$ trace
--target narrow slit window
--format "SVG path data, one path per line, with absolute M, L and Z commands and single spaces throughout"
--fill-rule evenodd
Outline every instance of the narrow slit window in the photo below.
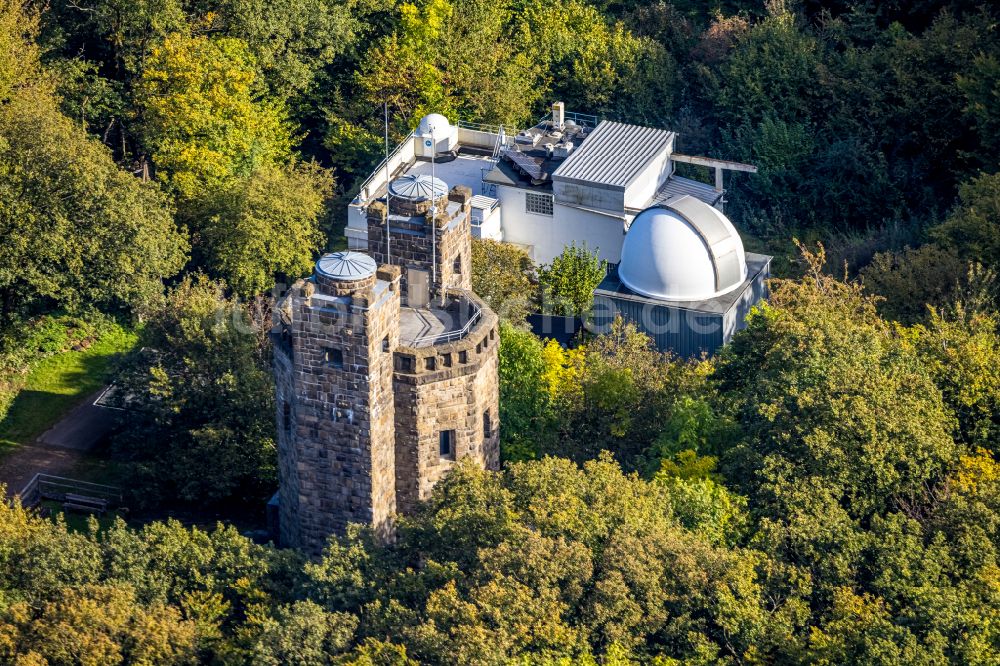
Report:
M 455 455 L 455 430 L 445 430 L 439 432 L 439 451 L 442 458 L 454 459 Z
M 341 369 L 344 367 L 344 359 L 342 349 L 330 348 L 325 351 L 325 362 L 330 367 Z

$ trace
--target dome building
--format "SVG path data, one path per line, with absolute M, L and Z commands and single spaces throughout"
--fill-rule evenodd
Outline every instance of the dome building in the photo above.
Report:
M 730 221 L 717 209 L 694 197 L 682 196 L 643 210 L 633 220 L 625 236 L 620 263 L 611 270 L 594 294 L 594 325 L 598 332 L 606 331 L 618 315 L 628 319 L 653 338 L 659 350 L 669 350 L 681 356 L 694 356 L 704 352 L 710 354 L 729 341 L 734 333 L 743 327 L 746 315 L 752 307 L 765 297 L 771 257 L 745 252 L 740 236 Z

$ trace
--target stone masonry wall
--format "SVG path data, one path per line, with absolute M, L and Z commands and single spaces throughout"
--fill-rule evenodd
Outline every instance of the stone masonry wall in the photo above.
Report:
M 380 273 L 380 277 L 389 277 L 391 281 L 369 279 L 355 284 L 341 283 L 319 291 L 310 283 L 293 289 L 291 306 L 294 359 L 290 372 L 276 367 L 279 393 L 292 396 L 292 429 L 279 435 L 281 543 L 315 553 L 321 549 L 330 534 L 343 532 L 349 522 L 371 524 L 388 537 L 395 508 L 395 468 L 394 403 L 392 395 L 392 351 L 398 344 L 399 272 Z M 342 361 L 332 362 L 334 349 L 341 353 Z
M 453 342 L 422 348 L 399 347 L 394 378 L 396 426 L 396 474 L 397 506 L 401 512 L 411 511 L 419 500 L 428 498 L 432 488 L 459 459 L 471 458 L 488 469 L 499 469 L 499 403 L 497 370 L 499 340 L 496 315 L 484 308 L 482 321 L 464 338 Z M 440 452 L 440 432 L 454 429 L 455 443 L 453 456 L 442 456 Z M 427 370 L 427 359 L 433 359 L 434 370 Z
M 436 241 L 435 247 L 429 232 L 431 227 L 430 213 L 414 216 L 411 202 L 393 198 L 388 212 L 398 216 L 390 221 L 390 252 L 386 254 L 385 226 L 387 211 L 384 202 L 375 202 L 368 208 L 368 252 L 379 264 L 388 263 L 400 266 L 403 270 L 401 290 L 405 296 L 407 288 L 406 268 L 425 270 L 432 277 L 431 294 L 437 294 L 441 288 L 471 289 L 471 190 L 464 186 L 455 186 L 446 198 L 438 200 L 438 213 L 433 225 Z M 455 270 L 457 262 L 459 270 Z

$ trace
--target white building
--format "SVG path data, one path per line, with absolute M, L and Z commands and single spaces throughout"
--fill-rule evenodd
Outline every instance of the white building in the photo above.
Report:
M 506 241 L 524 247 L 537 263 L 548 263 L 573 241 L 599 251 L 600 258 L 615 264 L 620 261 L 623 241 L 632 219 L 643 209 L 689 195 L 721 210 L 723 201 L 722 169 L 756 171 L 753 166 L 674 153 L 676 134 L 671 131 L 613 122 L 565 112 L 562 103 L 555 103 L 551 115 L 529 130 L 519 131 L 453 122 L 438 114 L 429 114 L 362 185 L 356 198 L 349 204 L 346 234 L 350 249 L 368 250 L 366 209 L 371 201 L 387 196 L 387 183 L 402 175 L 431 174 L 451 187 L 462 184 L 472 189 L 472 235 Z M 715 169 L 715 187 L 675 175 L 677 162 L 693 163 Z

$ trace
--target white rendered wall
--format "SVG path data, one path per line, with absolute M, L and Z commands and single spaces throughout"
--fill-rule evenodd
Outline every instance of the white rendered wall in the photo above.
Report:
M 491 131 L 487 131 L 480 129 L 475 129 L 458 125 L 457 130 L 458 144 L 493 150 L 497 141 L 498 135 Z M 505 144 L 509 145 L 512 139 L 508 136 Z
M 363 184 L 354 200 L 348 204 L 346 235 L 349 249 L 356 249 L 367 250 L 367 222 L 366 209 L 372 198 L 387 185 L 387 170 L 390 179 L 403 166 L 414 161 L 416 140 L 412 132 L 389 156 L 388 170 L 384 161 L 379 166 Z
M 671 140 L 664 150 L 653 158 L 636 176 L 626 188 L 624 195 L 624 205 L 628 208 L 640 209 L 647 207 L 670 173 L 670 156 L 672 152 L 673 141 Z
M 621 218 L 554 203 L 552 216 L 529 213 L 525 210 L 525 189 L 507 186 L 498 186 L 497 196 L 501 200 L 502 218 L 502 236 L 504 241 L 531 248 L 532 259 L 537 263 L 549 263 L 568 245 L 574 242 L 578 245 L 585 243 L 590 250 L 598 250 L 600 259 L 618 263 L 624 238 L 624 222 Z
M 498 241 L 502 241 L 503 237 L 501 225 L 501 215 L 502 205 L 489 211 L 485 211 L 485 217 L 480 224 L 472 223 L 471 228 L 472 234 L 474 238 L 485 238 Z

